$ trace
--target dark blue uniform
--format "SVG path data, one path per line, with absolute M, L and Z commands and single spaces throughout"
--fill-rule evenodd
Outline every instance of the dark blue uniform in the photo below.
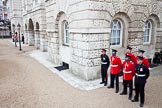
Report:
M 105 87 L 107 84 L 107 71 L 110 63 L 109 58 L 106 54 L 102 54 L 101 57 L 101 73 L 102 79 L 102 83 L 105 83 Z
M 140 96 L 140 105 L 141 103 L 143 107 L 143 105 L 145 100 L 145 95 L 144 90 L 146 82 L 146 81 L 148 78 L 150 74 L 149 70 L 145 65 L 141 64 L 137 64 L 136 66 L 135 81 L 135 95 L 134 100 L 131 101 L 133 102 L 137 102 L 139 98 L 139 94 Z

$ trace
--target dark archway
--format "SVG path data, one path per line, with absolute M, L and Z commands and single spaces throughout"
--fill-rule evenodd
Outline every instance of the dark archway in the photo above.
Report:
M 38 49 L 40 49 L 40 32 L 39 27 L 40 29 L 39 24 L 37 21 L 36 23 L 35 36 L 35 47 Z
M 25 24 L 25 30 L 27 30 L 27 24 Z
M 39 30 L 39 24 L 40 23 L 36 22 L 36 30 Z
M 34 30 L 34 25 L 32 19 L 29 19 L 29 24 L 28 29 L 30 30 Z
M 35 41 L 34 30 L 34 25 L 32 19 L 29 19 L 28 30 L 28 34 L 29 32 L 28 37 L 29 37 L 28 42 L 30 46 L 31 46 L 35 45 Z

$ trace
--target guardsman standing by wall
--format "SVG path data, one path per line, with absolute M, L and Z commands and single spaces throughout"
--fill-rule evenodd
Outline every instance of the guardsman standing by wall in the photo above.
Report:
M 135 63 L 134 64 L 138 63 L 137 62 L 136 56 L 132 53 L 132 47 L 128 46 L 127 45 L 127 49 L 126 54 L 130 54 L 128 55 L 131 56 L 130 60 Z
M 140 107 L 143 107 L 144 106 L 145 96 L 145 90 L 144 92 L 146 81 L 148 78 L 150 74 L 149 69 L 143 64 L 142 63 L 144 58 L 140 56 L 138 56 L 137 59 L 137 64 L 135 68 L 136 68 L 135 79 L 135 96 L 133 100 L 131 101 L 134 102 L 138 102 L 139 96 L 140 94 Z
M 99 84 L 104 84 L 105 87 L 107 84 L 107 71 L 110 64 L 109 59 L 109 58 L 106 54 L 106 50 L 104 49 L 102 49 L 101 60 L 101 70 L 102 82 Z
M 126 54 L 129 54 L 131 56 L 130 60 L 136 65 L 137 64 L 137 60 L 136 56 L 132 53 L 132 47 L 128 46 L 127 45 L 127 49 Z M 132 82 L 133 84 L 133 79 Z
M 114 80 L 116 80 L 116 91 L 114 92 L 118 93 L 119 91 L 119 76 L 120 70 L 122 66 L 121 60 L 117 55 L 116 57 L 117 50 L 113 49 L 112 50 L 112 56 L 110 58 L 111 65 L 110 70 L 111 75 L 110 73 L 110 80 L 111 78 L 110 82 L 110 86 L 109 84 L 108 88 L 114 88 Z
M 24 35 L 22 33 L 22 39 L 23 45 L 25 43 L 24 40 Z
M 127 93 L 127 85 L 129 85 L 129 95 L 128 99 L 131 100 L 132 99 L 132 95 L 133 83 L 133 77 L 135 73 L 135 63 L 134 65 L 133 61 L 130 60 L 132 55 L 128 53 L 127 52 L 125 59 L 125 61 L 123 63 L 123 89 L 122 93 L 119 94 L 122 95 L 126 95 Z
M 142 64 L 143 64 L 148 68 L 150 68 L 150 64 L 147 58 L 143 56 L 143 55 L 145 51 L 143 50 L 139 50 L 138 52 L 138 56 L 139 56 L 143 57 Z M 137 58 L 138 58 L 138 57 L 137 56 Z

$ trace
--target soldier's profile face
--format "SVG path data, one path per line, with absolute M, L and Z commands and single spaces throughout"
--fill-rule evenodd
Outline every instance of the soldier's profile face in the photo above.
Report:
M 104 51 L 102 51 L 102 54 L 106 54 L 106 52 Z
M 116 55 L 116 51 L 115 53 L 113 50 L 112 55 Z
M 129 49 L 127 49 L 127 52 L 130 53 L 132 51 Z
M 142 64 L 142 60 L 138 59 L 137 62 L 137 64 Z
M 141 52 L 138 53 L 139 56 L 143 56 L 143 53 Z

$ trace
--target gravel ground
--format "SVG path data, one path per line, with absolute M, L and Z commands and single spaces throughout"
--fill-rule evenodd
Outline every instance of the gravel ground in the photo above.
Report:
M 23 51 L 21 52 L 5 39 L 3 41 L 1 38 L 0 43 L 0 108 L 139 108 L 139 103 L 133 103 L 128 100 L 128 96 L 120 96 L 118 92 L 118 94 L 114 93 L 114 89 L 101 88 L 99 89 L 88 91 L 82 91 L 74 88 L 65 82 L 55 74 L 54 74 L 45 67 L 33 59 L 23 54 L 29 51 L 34 50 L 34 47 L 30 47 L 26 46 L 23 47 Z M 161 73 L 162 67 L 159 67 L 151 71 L 151 77 L 148 79 L 146 87 L 146 100 L 144 108 L 162 108 L 162 75 Z M 120 83 L 120 90 L 122 85 Z

